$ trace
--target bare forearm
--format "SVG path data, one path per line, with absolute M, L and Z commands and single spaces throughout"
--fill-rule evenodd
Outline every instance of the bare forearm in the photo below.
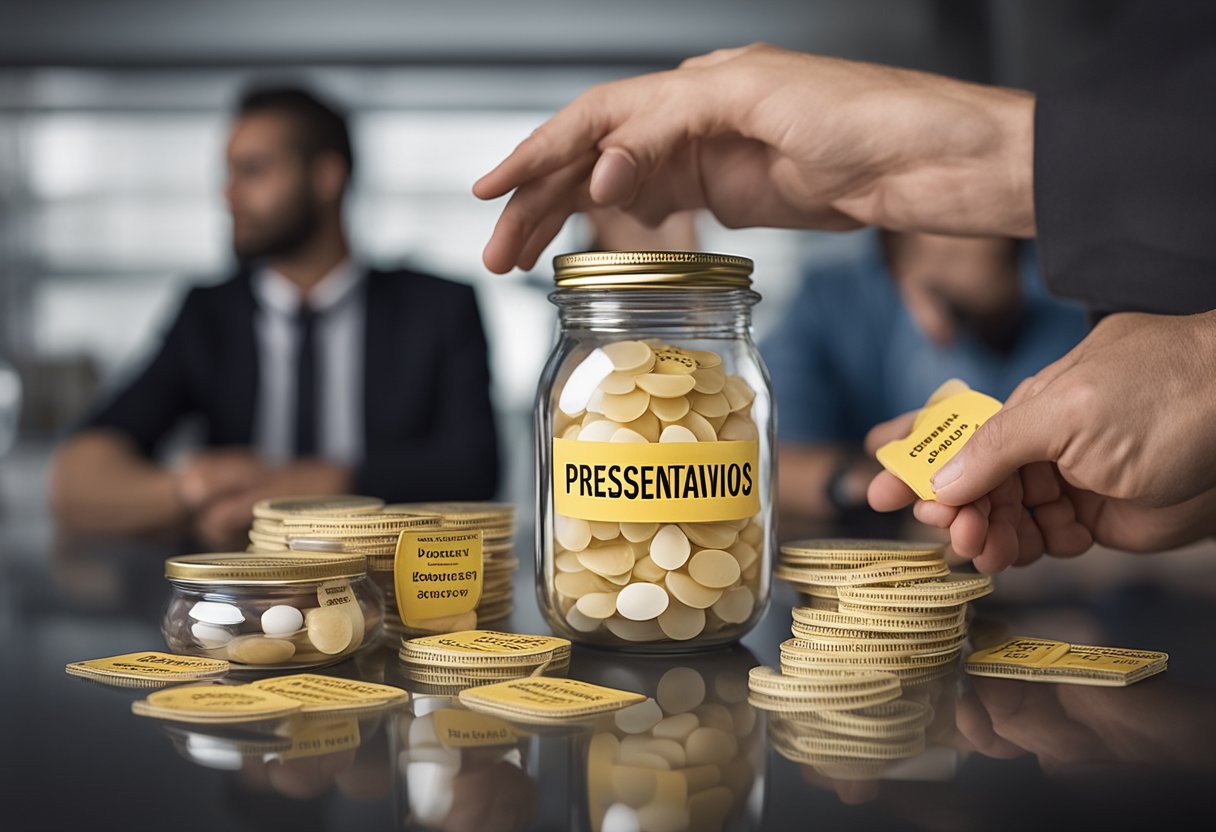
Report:
M 889 92 L 870 104 L 886 117 L 891 131 L 908 133 L 906 158 L 895 162 L 882 172 L 871 192 L 840 201 L 838 207 L 866 223 L 896 230 L 952 234 L 1029 238 L 1035 235 L 1033 192 L 1033 95 L 1023 91 L 974 85 L 934 76 L 922 76 L 928 79 L 920 96 L 891 99 Z
M 121 435 L 107 431 L 88 431 L 68 440 L 56 454 L 51 474 L 51 503 L 57 519 L 65 526 L 77 532 L 99 534 L 137 534 L 161 531 L 179 526 L 187 519 L 187 510 L 179 495 L 174 475 L 140 456 Z
M 1033 237 L 1035 224 L 1032 194 L 1034 97 L 1027 92 L 972 84 L 940 76 L 879 65 L 804 54 L 759 44 L 695 57 L 676 70 L 600 85 L 583 94 L 522 142 L 511 155 L 475 185 L 475 195 L 487 200 L 513 192 L 484 254 L 488 267 L 502 273 L 517 264 L 529 269 L 570 212 L 616 205 L 651 224 L 680 209 L 707 209 L 726 225 L 844 230 L 870 224 L 897 230 L 984 236 Z

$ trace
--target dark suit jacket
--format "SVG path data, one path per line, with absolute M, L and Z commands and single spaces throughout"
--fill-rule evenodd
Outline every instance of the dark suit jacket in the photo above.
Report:
M 1159 0 L 1153 3 L 1132 3 L 1101 54 L 1088 65 L 1037 96 L 1035 118 L 1034 181 L 1039 253 L 1046 283 L 1054 294 L 1086 303 L 1096 315 L 1122 310 L 1186 315 L 1216 308 L 1216 8 L 1213 4 Z
M 364 366 L 364 461 L 356 468 L 354 489 L 360 493 L 397 501 L 492 498 L 497 489 L 499 465 L 496 433 L 490 400 L 487 346 L 474 291 L 470 286 L 411 271 L 372 271 L 367 276 Z M 152 457 L 165 436 L 186 416 L 202 417 L 208 447 L 251 445 L 259 370 L 254 326 L 256 306 L 249 273 L 242 272 L 222 284 L 191 289 L 155 357 L 131 383 L 89 416 L 83 427 L 114 429 L 128 436 L 145 455 Z

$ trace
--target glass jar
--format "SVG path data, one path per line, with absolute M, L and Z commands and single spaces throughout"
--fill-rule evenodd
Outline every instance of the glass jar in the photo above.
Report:
M 677 651 L 712 647 L 736 641 L 757 622 L 768 605 L 773 544 L 774 420 L 769 377 L 751 337 L 751 308 L 761 297 L 751 289 L 752 260 L 727 255 L 677 252 L 593 252 L 558 256 L 554 261 L 557 290 L 549 297 L 559 309 L 560 333 L 539 383 L 536 411 L 538 598 L 543 615 L 556 633 L 583 644 L 641 651 Z
M 342 555 L 220 553 L 172 557 L 165 561 L 165 575 L 173 589 L 162 620 L 162 633 L 171 652 L 229 660 L 236 668 L 261 669 L 317 667 L 341 661 L 378 643 L 384 615 L 384 596 L 368 577 L 365 557 Z

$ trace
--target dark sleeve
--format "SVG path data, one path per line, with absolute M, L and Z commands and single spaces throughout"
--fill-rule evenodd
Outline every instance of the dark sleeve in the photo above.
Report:
M 1216 6 L 1208 3 L 1131 3 L 1132 16 L 1123 20 L 1100 55 L 1082 71 L 1038 95 L 1035 116 L 1034 181 L 1038 244 L 1045 281 L 1053 294 L 1083 302 L 1097 313 L 1132 310 L 1180 314 L 1216 309 Z
M 451 303 L 441 325 L 435 329 L 445 341 L 439 352 L 443 366 L 437 369 L 437 384 L 432 402 L 431 435 L 402 441 L 390 448 L 368 449 L 367 459 L 356 469 L 354 485 L 356 493 L 375 495 L 391 502 L 491 499 L 497 494 L 500 462 L 497 434 L 491 401 L 487 343 L 473 287 L 461 286 L 457 301 Z
M 189 341 L 197 292 L 191 290 L 153 357 L 133 379 L 111 396 L 102 401 L 82 422 L 78 429 L 108 428 L 126 435 L 145 456 L 151 457 L 160 442 L 190 410 L 191 406 L 187 372 Z

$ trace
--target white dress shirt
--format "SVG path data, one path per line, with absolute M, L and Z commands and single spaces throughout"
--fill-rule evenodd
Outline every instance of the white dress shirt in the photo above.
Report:
M 318 383 L 318 455 L 328 461 L 348 465 L 357 464 L 364 456 L 364 392 L 365 271 L 348 259 L 341 262 L 312 289 L 308 301 L 317 315 L 316 324 Z M 259 364 L 259 384 L 255 410 L 254 445 L 260 456 L 271 462 L 280 463 L 292 460 L 294 447 L 297 357 L 300 337 L 295 320 L 303 297 L 296 285 L 279 273 L 265 266 L 253 275 L 253 291 L 258 303 L 255 325 Z

